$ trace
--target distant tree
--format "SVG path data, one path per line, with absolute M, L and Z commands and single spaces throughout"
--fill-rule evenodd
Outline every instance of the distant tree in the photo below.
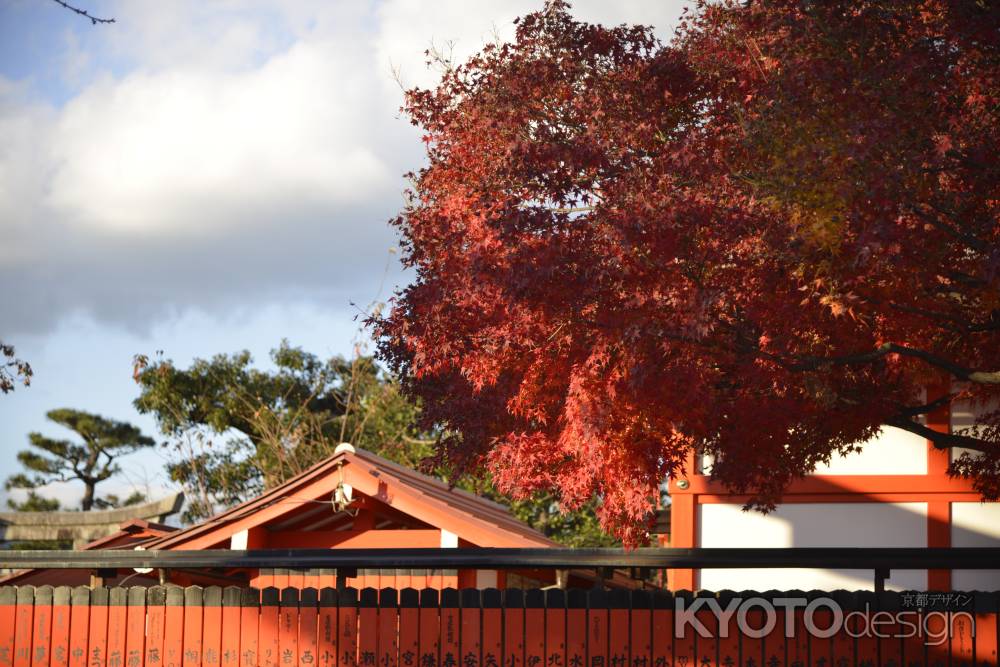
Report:
M 209 360 L 196 359 L 188 369 L 178 369 L 168 359 L 151 363 L 140 357 L 135 377 L 142 391 L 134 406 L 142 413 L 153 414 L 176 454 L 167 467 L 170 478 L 185 487 L 189 501 L 185 515 L 187 520 L 199 519 L 279 484 L 332 454 L 338 443 L 346 441 L 409 465 L 417 465 L 432 442 L 415 428 L 417 408 L 402 397 L 394 381 L 384 375 L 372 359 L 358 355 L 351 361 L 338 356 L 324 360 L 284 341 L 271 354 L 272 370 L 256 369 L 249 351 L 217 355 Z
M 33 374 L 31 367 L 28 363 L 16 357 L 14 347 L 0 340 L 0 392 L 5 394 L 13 391 L 18 383 L 28 386 Z
M 44 512 L 57 511 L 61 509 L 61 502 L 57 499 L 49 499 L 39 495 L 35 490 L 29 490 L 27 497 L 24 501 L 19 502 L 11 498 L 7 499 L 7 506 L 14 511 L 27 512 Z
M 147 496 L 141 492 L 136 490 L 131 492 L 128 496 L 122 498 L 116 494 L 108 494 L 101 498 L 96 499 L 94 505 L 95 509 L 113 509 L 132 506 L 140 504 L 148 500 Z
M 184 520 L 202 519 L 221 508 L 239 503 L 300 473 L 333 453 L 335 446 L 344 440 L 408 467 L 418 469 L 507 505 L 511 501 L 495 491 L 487 476 L 457 475 L 434 459 L 437 431 L 419 429 L 419 407 L 403 397 L 395 380 L 380 370 L 372 359 L 358 354 L 351 360 L 335 357 L 325 360 L 284 342 L 270 354 L 274 369 L 257 369 L 249 352 L 215 356 L 209 360 L 195 360 L 188 369 L 178 369 L 167 359 L 150 364 L 146 358 L 137 357 L 136 379 L 142 390 L 135 404 L 140 412 L 152 414 L 170 441 L 174 456 L 167 467 L 170 478 L 184 487 L 189 501 Z M 511 504 L 512 514 L 554 539 L 570 546 L 604 546 L 615 542 L 600 532 L 592 504 L 564 516 L 553 496 L 541 495 Z
M 121 471 L 118 461 L 121 457 L 155 444 L 153 439 L 143 435 L 138 428 L 125 422 L 110 420 L 94 414 L 70 409 L 58 409 L 46 413 L 49 419 L 75 432 L 82 439 L 82 444 L 62 439 L 52 439 L 35 432 L 29 434 L 29 441 L 32 448 L 18 452 L 17 459 L 28 472 L 12 475 L 6 482 L 6 489 L 26 489 L 33 490 L 50 483 L 78 480 L 84 484 L 84 493 L 80 507 L 83 511 L 117 506 L 122 503 L 116 496 L 96 497 L 96 486 Z M 28 505 L 40 509 L 45 499 L 33 500 L 29 492 Z M 132 494 L 125 502 L 142 500 L 141 494 Z

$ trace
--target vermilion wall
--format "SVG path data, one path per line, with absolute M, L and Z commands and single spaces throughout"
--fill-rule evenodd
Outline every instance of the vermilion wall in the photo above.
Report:
M 899 429 L 887 428 L 879 437 L 865 444 L 862 451 L 835 461 L 791 485 L 777 511 L 767 516 L 740 510 L 749 497 L 733 494 L 703 472 L 711 463 L 690 457 L 687 478 L 671 480 L 669 489 L 672 503 L 670 547 L 915 547 L 1000 546 L 1000 503 L 983 503 L 969 481 L 948 477 L 949 452 L 935 449 L 927 441 Z M 894 571 L 887 583 L 888 587 L 933 590 L 965 589 L 1000 590 L 1000 569 L 977 571 Z M 772 573 L 782 587 L 821 588 L 872 588 L 872 572 L 852 571 L 798 570 Z M 755 576 L 752 570 L 705 572 L 686 569 L 668 571 L 668 586 L 673 589 L 726 587 Z M 972 420 L 970 408 L 959 406 L 954 416 L 947 408 L 928 415 L 928 426 L 941 432 L 966 427 Z

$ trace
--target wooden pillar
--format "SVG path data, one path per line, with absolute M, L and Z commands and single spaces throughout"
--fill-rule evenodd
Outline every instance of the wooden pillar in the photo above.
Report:
M 690 479 L 701 474 L 695 452 L 690 452 L 685 463 L 686 474 L 670 481 L 669 490 L 671 499 L 670 514 L 670 545 L 675 548 L 693 548 L 697 546 L 697 495 L 691 490 Z M 695 570 L 688 568 L 669 570 L 667 574 L 668 587 L 672 590 L 693 590 L 696 585 L 696 575 Z
M 927 515 L 927 547 L 951 548 L 951 503 L 946 500 L 935 500 L 931 498 L 928 502 Z M 927 446 L 927 476 L 946 476 L 950 462 L 950 451 L 938 449 L 928 439 Z M 948 433 L 951 429 L 951 409 L 946 405 L 928 414 L 927 419 L 927 427 L 937 432 Z M 949 590 L 951 586 L 951 571 L 946 569 L 928 570 L 927 588 L 931 590 Z M 946 385 L 928 390 L 928 401 L 932 401 L 941 396 L 948 390 Z
M 697 496 L 692 493 L 676 493 L 672 494 L 671 515 L 671 545 L 676 548 L 694 548 L 696 544 L 696 524 Z M 695 570 L 688 568 L 674 569 L 668 571 L 668 585 L 671 590 L 693 590 L 695 586 Z

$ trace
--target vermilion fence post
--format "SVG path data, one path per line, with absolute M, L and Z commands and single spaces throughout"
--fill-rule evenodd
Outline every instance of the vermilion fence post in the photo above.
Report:
M 548 589 L 546 593 L 545 628 L 545 667 L 565 667 L 566 639 L 566 606 L 565 591 L 558 589 Z
M 440 653 L 440 625 L 438 601 L 438 590 L 426 588 L 420 591 L 419 630 L 419 651 L 421 667 L 427 665 L 438 666 Z
M 774 624 L 763 638 L 764 663 L 765 667 L 784 667 L 788 664 L 787 660 L 786 629 L 786 612 L 783 607 L 774 605 Z M 785 597 L 781 591 L 771 590 L 762 594 L 764 599 L 773 603 L 775 599 Z M 764 623 L 767 622 L 765 613 Z
M 278 664 L 282 667 L 297 667 L 299 660 L 298 644 L 299 624 L 299 589 L 289 586 L 281 590 L 280 597 L 280 603 L 278 637 Z
M 15 634 L 17 607 L 16 602 L 16 588 L 8 586 L 0 588 L 0 667 L 12 667 L 15 648 Z
M 241 591 L 240 600 L 239 653 L 239 667 L 258 667 L 260 663 L 259 637 L 261 592 L 253 587 Z
M 318 667 L 337 667 L 337 591 L 331 587 L 325 587 L 320 591 L 319 602 L 318 635 Z
M 951 638 L 951 667 L 973 667 L 975 658 L 974 635 L 974 623 L 973 606 L 969 604 L 958 608 L 952 607 L 953 611 L 949 612 L 949 631 Z
M 203 620 L 203 589 L 199 586 L 189 586 L 184 591 L 183 653 L 182 662 L 183 667 L 201 667 Z
M 805 667 L 809 664 L 809 635 L 806 629 L 804 620 L 805 608 L 808 603 L 807 593 L 800 590 L 790 591 L 789 597 L 799 599 L 792 613 L 793 619 L 791 629 L 794 634 L 786 640 L 787 660 L 789 666 L 798 665 Z M 902 667 L 898 662 L 896 667 Z
M 583 589 L 574 588 L 567 591 L 566 629 L 566 654 L 565 661 L 566 667 L 586 667 L 586 638 L 587 630 L 586 607 L 586 593 Z
M 696 640 L 694 627 L 688 623 L 681 623 L 675 629 L 676 636 L 674 640 L 675 654 L 675 667 L 696 667 Z M 694 595 L 689 591 L 676 591 L 675 595 L 679 605 L 683 603 L 684 609 L 689 609 L 693 606 Z M 745 667 L 760 667 L 759 660 L 744 666 Z
M 49 667 L 51 642 L 53 589 L 51 586 L 44 585 L 36 588 L 35 593 L 31 661 L 32 667 Z
M 721 618 L 718 625 L 718 664 L 722 667 L 736 667 L 739 662 L 739 644 L 740 634 L 736 614 L 732 613 L 724 623 Z M 735 592 L 726 590 L 718 593 L 717 598 L 719 606 L 724 612 L 731 609 L 731 606 L 734 602 Z
M 630 662 L 631 667 L 650 667 L 652 650 L 651 641 L 652 606 L 652 595 L 647 591 L 635 589 L 632 593 L 631 605 Z
M 399 629 L 398 638 L 399 666 L 404 667 L 419 667 L 419 592 L 412 588 L 403 588 L 399 594 Z
M 398 608 L 397 591 L 393 588 L 382 588 L 379 592 L 378 625 L 377 640 L 377 667 L 398 667 Z
M 275 587 L 266 587 L 261 592 L 261 600 L 259 618 L 258 647 L 258 666 L 263 667 L 279 667 L 279 615 L 280 591 Z
M 607 593 L 600 589 L 593 589 L 588 594 L 588 617 L 587 644 L 588 658 L 590 667 L 609 667 L 608 654 L 609 641 L 608 630 L 608 604 Z
M 816 604 L 817 606 L 809 611 L 809 613 L 803 612 L 803 626 L 808 619 L 816 630 L 825 632 L 830 629 L 834 621 L 834 612 L 829 602 L 816 602 L 824 599 L 829 600 L 829 596 L 821 591 L 815 590 L 807 592 L 806 596 L 809 605 Z M 809 667 L 831 667 L 833 659 L 833 645 L 831 637 L 823 637 L 809 632 L 807 628 L 803 630 L 808 633 L 808 660 L 805 664 Z M 919 664 L 912 667 L 921 667 Z
M 370 586 L 360 590 L 358 617 L 358 666 L 363 667 L 375 667 L 378 648 L 378 591 Z M 370 581 L 370 577 L 366 577 L 365 581 Z
M 876 638 L 879 644 L 879 664 L 888 667 L 897 667 L 902 664 L 903 652 L 902 626 L 898 621 L 898 614 L 901 610 L 901 602 L 899 593 L 884 591 L 876 595 L 879 626 L 881 636 Z M 972 656 L 970 645 L 970 661 Z
M 241 613 L 241 590 L 235 586 L 228 586 L 222 590 L 222 604 L 220 642 L 219 648 L 220 664 L 224 667 L 239 667 L 240 663 Z
M 481 650 L 482 657 L 481 661 L 482 667 L 500 667 L 503 660 L 503 620 L 501 607 L 502 603 L 501 592 L 495 588 L 488 588 L 482 591 Z
M 163 650 L 163 667 L 181 667 L 183 658 L 184 620 L 184 591 L 181 587 L 169 585 L 165 591 L 164 631 Z
M 88 649 L 90 614 L 90 603 L 91 589 L 86 586 L 73 587 L 71 595 L 69 667 L 86 667 L 88 663 Z M 151 667 L 158 667 L 152 663 L 147 663 Z
M 482 608 L 482 603 L 480 591 L 473 588 L 465 588 L 460 591 L 460 641 L 459 662 L 462 667 L 481 667 Z
M 609 595 L 609 646 L 608 651 L 609 667 L 628 667 L 630 660 L 629 644 L 630 634 L 629 622 L 631 601 L 629 591 L 622 589 L 612 589 Z
M 655 592 L 653 598 L 652 627 L 653 659 L 653 667 L 674 667 L 674 624 L 673 620 L 674 608 L 674 600 L 673 595 L 665 591 Z M 736 667 L 739 667 L 739 658 L 738 650 L 734 656 L 736 663 Z
M 165 611 L 166 591 L 161 585 L 149 588 L 146 594 L 146 627 L 145 650 L 145 667 L 164 667 Z
M 127 590 L 126 611 L 126 628 L 125 667 L 145 667 L 143 663 L 145 650 L 146 630 L 146 602 L 147 588 L 136 586 Z
M 508 589 L 503 591 L 503 606 L 504 640 L 503 667 L 524 667 L 525 663 L 524 656 L 525 647 L 524 638 L 524 606 L 523 591 L 516 589 Z
M 92 589 L 90 599 L 90 614 L 88 644 L 88 654 L 87 663 L 89 667 L 105 667 L 107 663 L 108 610 L 109 598 L 109 592 L 107 588 L 99 587 Z
M 907 620 L 914 627 L 904 629 L 902 640 L 902 664 L 908 667 L 923 667 L 926 663 L 926 646 L 922 632 L 923 624 L 923 613 L 915 603 L 916 594 L 911 594 L 911 600 L 903 610 Z M 837 634 L 831 639 L 831 643 L 838 641 L 843 632 Z
M 833 656 L 831 663 L 833 667 L 855 667 L 855 639 L 846 631 L 847 615 L 854 610 L 855 600 L 853 594 L 843 590 L 838 590 L 833 592 L 831 596 L 844 615 L 842 629 L 831 638 Z
M 318 593 L 316 588 L 309 587 L 302 590 L 300 598 L 299 617 L 299 664 L 305 667 L 315 667 L 318 654 L 317 627 L 318 613 Z
M 358 590 L 352 587 L 347 587 L 338 591 L 338 667 L 352 667 L 357 665 L 358 629 Z
M 544 592 L 539 589 L 530 589 L 525 592 L 524 602 L 525 606 L 524 615 L 524 648 L 525 654 L 524 658 L 526 667 L 543 667 L 545 652 L 545 605 Z
M 440 653 L 441 667 L 458 667 L 460 653 L 459 634 L 460 630 L 459 607 L 459 595 L 457 589 L 450 587 L 441 590 L 440 605 Z
M 998 593 L 992 593 L 976 593 L 974 599 L 974 606 L 976 637 L 976 663 L 978 667 L 998 667 L 998 621 L 1000 617 L 998 613 Z
M 220 655 L 222 650 L 223 592 L 221 588 L 217 586 L 205 587 L 203 594 L 202 648 L 201 661 L 205 667 L 220 667 Z
M 867 591 L 859 591 L 854 594 L 856 611 L 862 612 L 857 618 L 856 632 L 860 633 L 855 642 L 856 660 L 857 667 L 873 667 L 879 664 L 878 655 L 878 640 L 871 631 L 872 627 L 871 620 L 876 610 L 877 600 L 874 593 Z
M 695 612 L 695 616 L 702 627 L 707 630 L 709 636 L 703 636 L 697 632 L 693 632 L 695 648 L 694 653 L 694 659 L 698 667 L 715 667 L 718 662 L 718 654 L 719 648 L 718 644 L 719 628 L 718 618 L 709 606 L 705 606 Z M 701 598 L 716 599 L 715 592 L 701 591 L 696 595 L 696 599 Z
M 51 658 L 51 667 L 68 667 L 69 655 L 69 642 L 71 618 L 71 589 L 67 586 L 59 586 L 54 589 L 53 596 Z M 138 667 L 142 667 L 140 659 Z
M 741 632 L 740 643 L 740 667 L 764 667 L 764 642 L 762 638 L 749 635 Z M 760 630 L 764 627 L 765 619 L 763 610 L 758 607 L 748 607 L 745 616 L 745 621 L 748 626 L 756 630 Z M 742 591 L 737 595 L 743 600 L 742 605 L 753 598 L 760 598 L 760 594 L 754 591 Z
M 127 618 L 127 589 L 117 587 L 109 589 L 107 662 L 108 667 L 125 667 L 124 660 L 126 648 Z
M 31 661 L 31 654 L 34 593 L 34 586 L 18 586 L 16 590 L 16 609 L 13 663 L 14 667 L 30 667 Z
M 926 664 L 931 667 L 949 667 L 951 660 L 951 652 L 950 629 L 948 625 L 947 611 L 935 605 L 930 605 L 924 611 L 926 634 L 925 640 L 926 644 Z

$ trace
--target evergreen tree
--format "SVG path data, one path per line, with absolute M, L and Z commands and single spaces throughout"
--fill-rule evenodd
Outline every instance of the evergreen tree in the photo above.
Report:
M 6 489 L 26 489 L 33 490 L 50 483 L 77 480 L 85 484 L 80 509 L 86 511 L 116 506 L 123 503 L 115 496 L 97 498 L 96 486 L 121 471 L 117 460 L 140 449 L 153 446 L 154 440 L 142 434 L 138 428 L 128 423 L 107 419 L 98 415 L 71 409 L 57 409 L 47 413 L 48 419 L 75 432 L 83 443 L 62 439 L 53 439 L 36 432 L 28 434 L 31 448 L 18 452 L 17 458 L 27 471 L 13 475 L 6 482 Z M 29 511 L 59 509 L 50 502 L 31 492 L 25 504 Z M 141 494 L 131 494 L 125 505 L 143 500 Z

